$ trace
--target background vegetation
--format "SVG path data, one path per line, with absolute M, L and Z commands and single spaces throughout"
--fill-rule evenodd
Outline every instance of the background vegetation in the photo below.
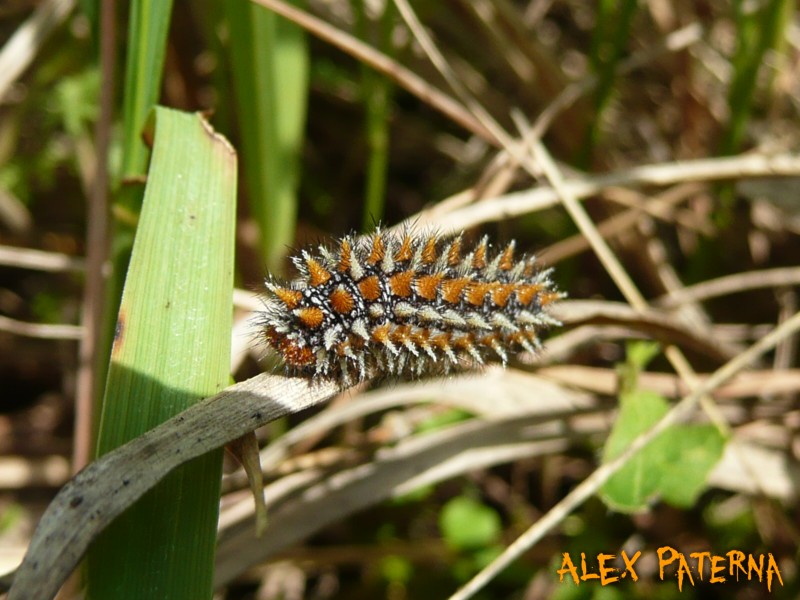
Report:
M 289 273 L 286 250 L 344 234 L 407 221 L 504 241 L 515 237 L 521 250 L 538 252 L 570 299 L 544 353 L 480 375 L 348 391 L 315 412 L 286 418 L 258 431 L 270 518 L 263 539 L 255 539 L 253 504 L 237 461 L 225 461 L 214 585 L 219 598 L 442 598 L 454 593 L 562 500 L 708 375 L 798 313 L 800 14 L 790 0 L 751 2 L 575 1 L 311 2 L 297 15 L 275 0 L 259 0 L 289 15 L 311 33 L 250 2 L 92 2 L 14 0 L 0 6 L 0 482 L 0 573 L 20 561 L 39 515 L 58 489 L 94 452 L 114 323 L 141 210 L 150 153 L 142 132 L 155 103 L 186 111 L 202 111 L 239 153 L 235 286 L 232 373 L 238 381 L 273 365 L 253 338 L 253 295 L 267 271 Z M 799 373 L 796 339 L 788 329 L 775 348 L 706 399 L 687 424 L 669 431 L 588 500 L 576 503 L 475 598 L 765 597 L 765 584 L 756 580 L 678 588 L 674 578 L 659 582 L 654 550 L 666 545 L 689 551 L 773 553 L 784 575 L 772 598 L 798 596 Z M 558 582 L 562 553 L 615 553 L 643 550 L 638 582 L 606 587 Z M 163 360 L 164 347 L 154 343 L 142 352 Z M 71 598 L 83 585 L 77 576 L 64 594 Z M 102 546 L 125 551 L 125 537 Z

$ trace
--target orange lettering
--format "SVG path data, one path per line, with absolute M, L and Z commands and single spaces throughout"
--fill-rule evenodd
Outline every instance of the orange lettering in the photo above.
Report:
M 678 554 L 674 549 L 668 546 L 658 548 L 657 552 L 659 563 L 659 575 L 661 580 L 664 581 L 664 567 L 672 563 L 677 558 Z M 668 560 L 664 560 L 664 555 L 669 551 L 671 554 L 671 558 Z
M 679 553 L 671 547 L 666 546 L 658 549 L 657 552 L 659 563 L 659 573 L 662 580 L 664 579 L 664 567 L 672 563 L 677 559 L 679 560 L 677 572 L 679 591 L 682 591 L 683 577 L 687 575 L 691 584 L 694 587 L 694 582 L 688 565 L 683 554 Z M 663 556 L 670 551 L 670 558 L 666 561 Z
M 641 551 L 637 551 L 633 557 L 630 560 L 624 550 L 620 553 L 625 563 L 625 571 L 620 578 L 624 578 L 630 573 L 631 577 L 634 582 L 638 581 L 638 576 L 633 566 L 638 559 L 641 555 Z
M 782 588 L 784 586 L 782 579 L 777 563 L 776 563 L 772 554 L 768 552 L 767 579 L 768 587 L 768 591 L 772 592 L 771 591 L 772 577 L 774 573 L 777 577 L 780 584 Z M 763 561 L 763 554 L 762 557 L 762 563 Z
M 752 554 L 748 555 L 748 581 L 751 580 L 752 573 L 754 570 L 757 574 L 760 583 L 762 581 L 763 573 L 763 562 L 764 558 L 763 554 L 759 555 L 759 561 L 757 565 Z
M 716 555 L 714 555 L 711 560 L 711 578 L 709 579 L 709 583 L 723 583 L 727 580 L 723 577 L 717 575 L 724 570 L 724 564 L 719 564 L 724 561 L 724 557 Z
M 585 557 L 585 553 L 581 553 L 581 570 L 582 574 L 581 576 L 581 580 L 584 581 L 591 579 L 599 579 L 601 575 L 594 573 L 587 573 Z
M 690 557 L 697 560 L 697 570 L 699 575 L 699 579 L 703 582 L 704 574 L 704 561 L 706 557 L 711 561 L 711 556 L 710 552 L 695 552 L 690 554 Z
M 572 577 L 575 584 L 579 586 L 579 581 L 576 567 L 574 565 L 568 552 L 564 552 L 562 556 L 562 566 L 557 572 L 559 576 L 559 581 L 563 583 L 563 578 L 566 573 L 569 573 Z
M 694 586 L 694 583 L 689 565 L 686 561 L 685 557 L 681 552 L 679 555 L 679 565 L 677 573 L 679 586 L 679 591 L 682 591 L 683 576 L 688 576 L 689 581 L 692 586 Z
M 618 569 L 611 567 L 606 567 L 605 564 L 606 560 L 613 560 L 616 555 L 608 554 L 604 554 L 600 553 L 598 557 L 599 568 L 601 585 L 604 586 L 608 584 L 613 583 L 619 580 L 619 576 L 607 577 L 608 573 L 618 572 Z
M 732 550 L 727 553 L 727 555 L 729 562 L 729 574 L 732 578 L 734 575 L 734 567 L 736 567 L 736 581 L 739 582 L 739 571 L 746 575 L 747 571 L 742 564 L 745 558 L 745 554 L 743 552 L 736 550 Z

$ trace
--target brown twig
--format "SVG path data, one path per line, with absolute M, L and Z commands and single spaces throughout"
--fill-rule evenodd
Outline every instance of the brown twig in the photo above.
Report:
M 83 299 L 81 320 L 85 330 L 80 344 L 76 388 L 73 455 L 73 472 L 77 472 L 89 462 L 91 455 L 93 416 L 98 386 L 96 380 L 97 367 L 103 358 L 97 355 L 104 319 L 103 309 L 107 277 L 108 245 L 109 215 L 108 197 L 109 181 L 107 160 L 112 128 L 116 53 L 116 0 L 101 1 L 101 44 L 100 53 L 102 85 L 100 95 L 100 112 L 96 132 L 96 152 L 97 162 L 87 212 L 87 273 Z

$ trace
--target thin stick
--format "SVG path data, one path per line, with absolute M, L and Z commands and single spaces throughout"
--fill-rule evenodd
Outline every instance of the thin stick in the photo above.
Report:
M 0 246 L 0 265 L 41 271 L 52 272 L 82 271 L 86 267 L 83 259 L 60 253 L 43 251 L 34 249 L 5 246 Z
M 687 303 L 700 301 L 725 295 L 763 288 L 796 285 L 800 285 L 800 266 L 744 272 L 705 281 L 701 283 L 678 290 L 653 300 L 653 304 L 666 308 L 673 308 Z
M 637 310 L 644 311 L 650 307 L 647 302 L 619 261 L 598 231 L 581 204 L 564 187 L 564 181 L 560 171 L 541 141 L 536 140 L 532 146 L 534 160 L 540 165 L 549 181 L 558 192 L 567 211 L 589 242 L 604 267 L 627 300 Z M 664 348 L 664 354 L 679 375 L 693 389 L 697 387 L 699 382 L 689 362 L 677 347 L 671 345 Z M 729 435 L 729 428 L 723 416 L 710 397 L 702 396 L 700 401 L 705 412 L 723 435 Z
M 34 338 L 49 339 L 77 340 L 81 338 L 83 329 L 79 326 L 64 324 L 41 324 L 25 322 L 13 319 L 0 315 L 0 331 L 5 331 L 17 335 Z
M 87 213 L 87 274 L 84 290 L 81 321 L 85 330 L 79 349 L 79 361 L 76 385 L 73 456 L 73 473 L 76 473 L 88 463 L 91 457 L 93 417 L 97 390 L 99 386 L 96 380 L 97 368 L 106 357 L 97 356 L 104 320 L 103 308 L 107 278 L 105 266 L 108 256 L 108 236 L 109 220 L 108 191 L 109 187 L 108 156 L 112 129 L 116 51 L 116 0 L 105 0 L 100 4 L 101 18 L 101 50 L 100 54 L 102 82 L 100 97 L 100 114 L 96 130 L 97 161 Z
M 652 198 L 647 202 L 640 202 L 635 207 L 610 217 L 597 225 L 597 230 L 605 240 L 620 235 L 637 224 L 645 213 L 654 214 L 657 218 L 670 222 L 674 217 L 668 214 L 667 207 L 671 209 L 676 207 L 676 205 L 687 200 L 689 196 L 703 188 L 700 184 L 691 183 L 682 186 L 678 193 L 671 193 L 669 199 Z M 590 245 L 583 235 L 579 233 L 541 249 L 537 254 L 546 264 L 553 264 L 568 257 L 590 249 Z

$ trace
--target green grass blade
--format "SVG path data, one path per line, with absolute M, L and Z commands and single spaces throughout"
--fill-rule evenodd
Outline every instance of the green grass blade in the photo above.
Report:
M 229 370 L 236 178 L 235 152 L 197 116 L 158 107 L 152 120 L 155 141 L 142 212 L 122 300 L 106 389 L 98 446 L 101 455 L 146 431 L 199 400 L 220 390 L 228 383 Z M 210 598 L 222 454 L 221 449 L 195 460 L 175 471 L 114 523 L 91 547 L 88 562 L 89 598 Z M 136 473 L 119 473 L 119 478 L 136 477 Z
M 598 79 L 594 97 L 595 118 L 591 121 L 584 145 L 578 158 L 578 166 L 586 168 L 590 165 L 592 153 L 600 138 L 603 112 L 608 106 L 614 91 L 617 71 L 620 62 L 624 57 L 626 46 L 630 37 L 633 20 L 638 8 L 638 0 L 624 0 L 620 2 L 613 0 L 603 0 L 598 4 L 597 24 L 594 32 L 589 56 L 593 70 Z
M 758 10 L 748 13 L 753 8 L 740 0 L 733 3 L 737 32 L 737 45 L 732 62 L 734 69 L 734 73 L 728 93 L 728 102 L 730 110 L 730 120 L 720 148 L 722 154 L 732 154 L 738 151 L 745 134 L 747 123 L 751 114 L 754 95 L 757 87 L 757 77 L 766 55 L 769 51 L 780 46 L 787 28 L 791 23 L 792 10 L 796 3 L 789 0 L 773 0 L 764 3 Z
M 361 227 L 364 232 L 370 231 L 382 220 L 384 211 L 384 200 L 388 174 L 391 103 L 393 88 L 392 82 L 381 74 L 362 64 L 361 70 L 362 96 L 365 107 L 365 121 L 368 156 L 366 167 L 365 198 Z M 374 22 L 368 17 L 366 6 L 360 0 L 350 3 L 357 18 L 357 28 L 360 38 L 367 43 L 373 42 L 378 49 L 388 56 L 394 55 L 391 37 L 395 11 L 393 3 L 387 3 L 381 15 Z
M 767 53 L 771 50 L 781 46 L 785 30 L 789 26 L 794 2 L 787 0 L 771 0 L 760 5 L 757 10 L 752 10 L 754 5 L 738 0 L 733 5 L 736 28 L 736 48 L 732 59 L 733 73 L 727 99 L 730 113 L 727 127 L 723 133 L 719 151 L 723 155 L 730 155 L 738 152 L 742 144 L 752 112 L 755 95 L 758 85 L 758 76 Z M 735 193 L 732 185 L 722 185 L 719 191 L 720 207 L 715 215 L 719 225 L 724 226 L 730 222 Z
M 125 182 L 143 178 L 146 173 L 149 151 L 143 142 L 141 134 L 148 115 L 158 101 L 162 81 L 168 31 L 172 8 L 172 0 L 134 0 L 130 3 L 128 16 L 129 22 L 124 75 L 121 162 L 119 171 L 112 175 L 113 207 L 114 219 L 112 223 L 110 256 L 113 268 L 106 286 L 103 315 L 104 327 L 100 333 L 95 363 L 95 398 L 102 398 L 107 373 L 108 359 L 113 337 L 114 326 L 143 194 L 142 187 Z
M 128 41 L 126 59 L 123 110 L 123 148 L 121 172 L 121 178 L 138 177 L 144 175 L 147 163 L 148 151 L 141 138 L 141 133 L 149 113 L 158 100 L 162 81 L 167 37 L 172 7 L 172 0 L 134 0 L 130 5 Z
M 240 133 L 243 169 L 252 214 L 259 225 L 262 238 L 262 249 L 267 269 L 280 273 L 287 247 L 292 244 L 297 214 L 296 190 L 299 178 L 299 159 L 305 125 L 308 77 L 308 56 L 305 38 L 302 30 L 271 12 L 246 0 L 229 0 L 224 3 L 230 29 L 230 51 Z

